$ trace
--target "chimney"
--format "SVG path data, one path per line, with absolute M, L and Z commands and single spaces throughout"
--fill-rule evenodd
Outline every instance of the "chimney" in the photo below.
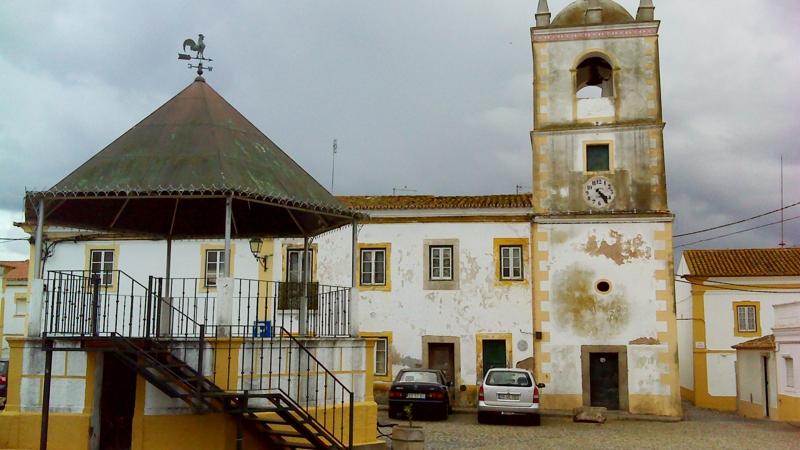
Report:
M 551 15 L 547 1 L 548 0 L 539 0 L 538 5 L 537 11 L 535 15 L 536 25 L 537 27 L 546 26 L 550 26 Z
M 586 23 L 591 25 L 592 24 L 598 24 L 602 23 L 602 8 L 599 4 L 599 0 L 588 0 L 588 7 L 586 13 Z
M 640 4 L 637 12 L 636 21 L 654 21 L 654 10 L 655 8 L 652 0 L 640 0 Z

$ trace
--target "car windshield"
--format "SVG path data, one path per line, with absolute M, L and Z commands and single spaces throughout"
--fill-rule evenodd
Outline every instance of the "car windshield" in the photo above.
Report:
M 439 378 L 435 372 L 417 371 L 409 371 L 401 373 L 397 381 L 400 382 L 407 382 L 430 383 L 439 383 Z
M 500 386 L 511 386 L 528 387 L 532 386 L 532 381 L 528 374 L 522 372 L 506 371 L 493 371 L 489 373 L 486 382 L 487 385 Z

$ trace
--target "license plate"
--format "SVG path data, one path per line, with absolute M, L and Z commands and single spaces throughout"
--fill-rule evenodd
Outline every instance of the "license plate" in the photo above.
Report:
M 500 393 L 498 393 L 497 396 L 498 400 L 519 400 L 520 396 L 520 394 Z
M 406 393 L 406 398 L 411 399 L 425 399 L 425 397 L 426 397 L 424 393 L 408 393 L 407 395 Z

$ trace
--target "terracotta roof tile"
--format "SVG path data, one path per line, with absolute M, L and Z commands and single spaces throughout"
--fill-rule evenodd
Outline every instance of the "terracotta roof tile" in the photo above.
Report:
M 714 250 L 687 250 L 683 252 L 689 269 L 689 275 L 713 277 L 782 276 L 800 276 L 800 248 L 766 248 L 764 249 L 736 249 Z
M 23 261 L 0 261 L 0 265 L 11 270 L 5 273 L 4 278 L 9 281 L 24 281 L 28 279 L 28 266 L 29 260 Z
M 774 335 L 767 335 L 754 339 L 746 341 L 736 345 L 732 346 L 732 348 L 746 350 L 750 349 L 771 350 L 775 350 L 775 340 Z
M 532 208 L 532 201 L 530 192 L 525 194 L 509 194 L 474 196 L 443 196 L 421 195 L 386 196 L 341 196 L 337 198 L 352 208 L 360 210 L 390 210 L 413 209 L 467 209 L 490 208 Z

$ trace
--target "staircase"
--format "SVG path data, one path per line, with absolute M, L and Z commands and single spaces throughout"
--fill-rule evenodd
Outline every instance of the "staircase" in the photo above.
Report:
M 281 326 L 273 328 L 269 336 L 257 336 L 251 325 L 220 326 L 200 324 L 154 292 L 152 278 L 147 288 L 121 273 L 116 274 L 118 285 L 129 284 L 131 294 L 121 302 L 127 307 L 114 317 L 111 313 L 119 310 L 120 295 L 104 296 L 97 279 L 84 279 L 85 275 L 70 273 L 66 284 L 63 274 L 52 278 L 47 287 L 45 311 L 48 315 L 43 336 L 49 339 L 79 341 L 84 351 L 112 351 L 126 365 L 168 396 L 183 400 L 196 414 L 225 413 L 237 420 L 237 434 L 241 439 L 244 430 L 261 437 L 269 449 L 352 449 L 354 393 L 338 379 L 294 336 Z M 218 359 L 227 357 L 227 370 L 224 374 L 217 371 Z M 213 339 L 206 339 L 206 330 L 211 330 Z M 128 288 L 119 287 L 116 292 L 125 292 Z M 232 365 L 239 370 L 230 371 Z

